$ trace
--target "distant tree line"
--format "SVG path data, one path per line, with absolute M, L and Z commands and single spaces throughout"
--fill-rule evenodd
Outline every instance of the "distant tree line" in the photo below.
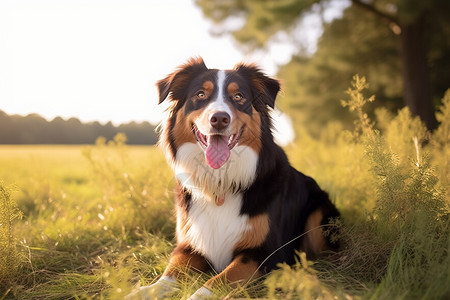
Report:
M 65 120 L 60 117 L 56 117 L 52 121 L 48 121 L 37 114 L 31 114 L 26 116 L 12 115 L 11 116 L 0 110 L 0 144 L 93 144 L 98 137 L 103 136 L 108 140 L 113 139 L 117 133 L 124 133 L 127 138 L 127 144 L 150 145 L 157 143 L 157 134 L 155 131 L 155 126 L 147 122 L 138 123 L 134 122 L 115 126 L 110 122 L 103 125 L 98 122 L 82 123 L 78 118 L 72 118 Z

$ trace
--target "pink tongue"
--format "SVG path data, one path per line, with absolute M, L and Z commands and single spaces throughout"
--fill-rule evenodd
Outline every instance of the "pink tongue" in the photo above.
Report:
M 230 151 L 228 147 L 228 137 L 219 135 L 214 135 L 209 137 L 208 145 L 206 151 L 206 161 L 213 169 L 217 169 L 221 167 L 225 164 L 228 159 L 230 155 Z

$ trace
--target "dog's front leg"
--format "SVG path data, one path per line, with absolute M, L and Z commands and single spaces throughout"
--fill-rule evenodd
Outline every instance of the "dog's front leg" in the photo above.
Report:
M 209 280 L 187 300 L 202 300 L 212 296 L 214 294 L 211 290 L 215 285 L 219 285 L 225 283 L 230 285 L 235 288 L 246 283 L 252 279 L 258 278 L 261 275 L 258 269 L 259 264 L 256 261 L 244 254 L 239 254 L 241 255 L 236 256 L 234 260 L 219 274 L 213 277 Z
M 176 283 L 180 274 L 188 269 L 192 269 L 204 272 L 208 270 L 209 266 L 204 257 L 194 252 L 189 246 L 183 245 L 178 245 L 171 254 L 170 260 L 168 265 L 160 279 L 151 285 L 142 287 L 137 291 L 131 294 L 126 297 L 127 300 L 133 300 L 135 299 L 144 300 L 165 299 L 177 289 Z

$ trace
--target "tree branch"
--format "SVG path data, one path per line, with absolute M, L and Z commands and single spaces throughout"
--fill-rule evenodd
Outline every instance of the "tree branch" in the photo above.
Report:
M 361 8 L 366 10 L 374 14 L 379 17 L 383 20 L 388 23 L 393 23 L 400 28 L 401 28 L 397 18 L 394 16 L 383 12 L 375 8 L 374 6 L 367 3 L 361 0 L 352 0 L 352 4 L 353 3 Z

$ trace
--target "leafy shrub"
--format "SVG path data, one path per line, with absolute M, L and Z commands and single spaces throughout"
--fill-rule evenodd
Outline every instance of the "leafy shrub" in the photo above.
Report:
M 448 166 L 450 130 L 450 92 L 443 98 L 443 104 L 437 117 L 441 123 L 437 131 L 432 135 L 426 131 L 425 127 L 417 117 L 412 117 L 407 108 L 400 110 L 397 116 L 392 116 L 382 110 L 377 112 L 378 124 L 370 120 L 364 110 L 364 105 L 374 100 L 374 96 L 364 97 L 364 91 L 368 85 L 364 78 L 355 76 L 351 87 L 347 92 L 351 99 L 341 102 L 357 115 L 354 131 L 331 134 L 324 133 L 319 141 L 302 134 L 296 143 L 305 156 L 294 160 L 299 169 L 316 177 L 321 185 L 329 191 L 343 215 L 343 222 L 339 225 L 343 247 L 340 252 L 311 266 L 304 263 L 297 264 L 293 269 L 282 266 L 280 270 L 271 274 L 266 282 L 274 298 L 331 298 L 329 290 L 333 287 L 331 295 L 344 299 L 350 294 L 371 298 L 419 299 L 442 299 L 450 296 L 450 260 L 448 255 L 450 248 L 449 196 L 448 187 L 449 170 Z M 358 197 L 347 189 L 362 193 Z M 337 185 L 341 179 L 346 182 Z

